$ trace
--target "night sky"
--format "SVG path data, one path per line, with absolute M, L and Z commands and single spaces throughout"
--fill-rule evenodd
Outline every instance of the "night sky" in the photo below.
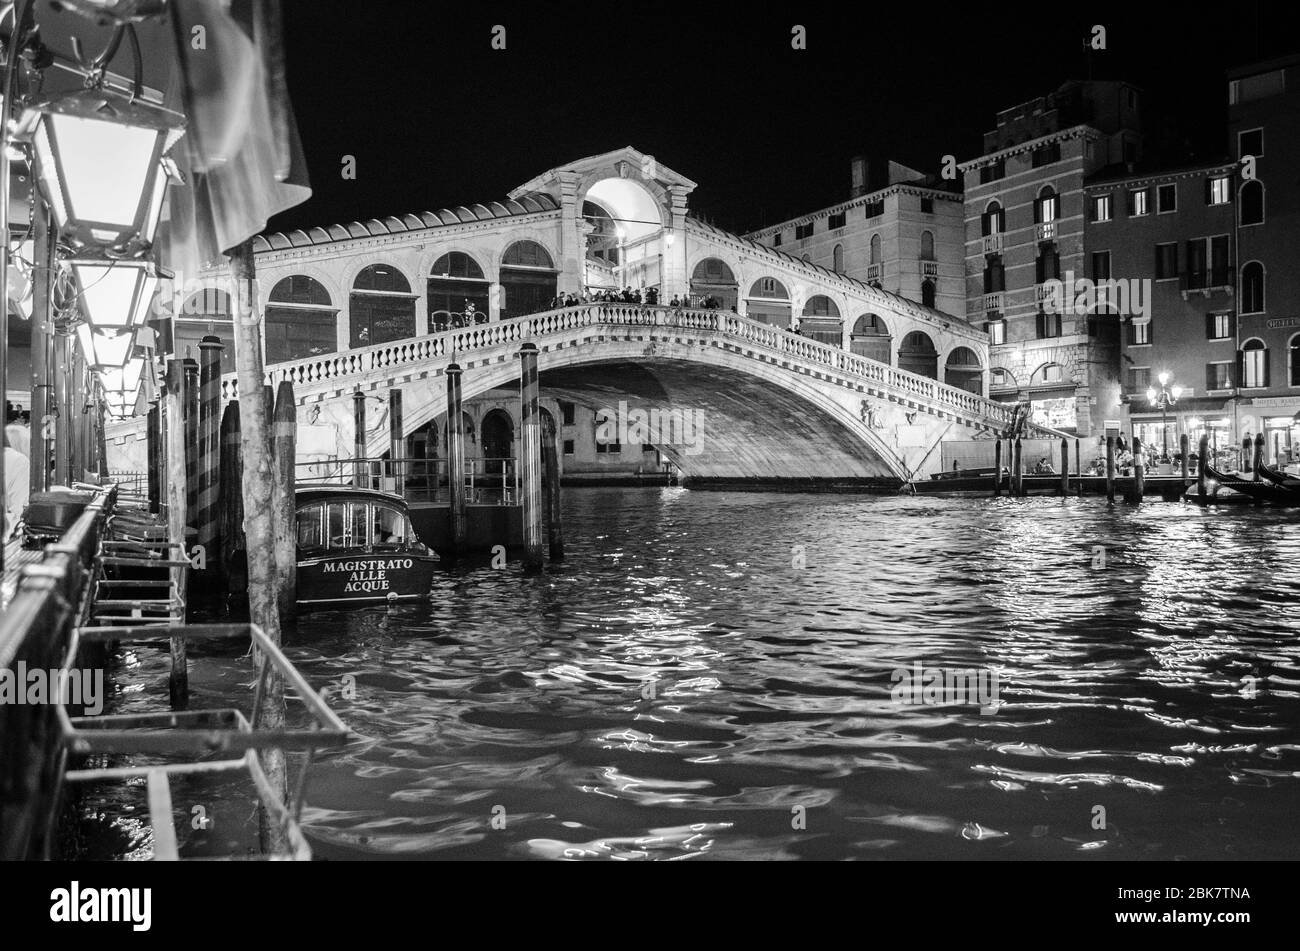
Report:
M 848 198 L 850 157 L 865 153 L 879 169 L 891 157 L 927 172 L 937 170 L 942 154 L 975 157 L 997 111 L 1049 92 L 1069 78 L 1125 78 L 1145 89 L 1144 111 L 1165 113 L 1186 132 L 1176 161 L 1225 155 L 1226 67 L 1295 50 L 1285 4 L 1247 0 L 1201 13 L 1160 4 L 1072 4 L 1055 11 L 1042 4 L 907 5 L 906 13 L 877 12 L 883 4 L 766 4 L 755 14 L 743 3 L 471 3 L 454 5 L 421 0 L 283 0 L 290 87 L 314 187 L 314 199 L 271 221 L 273 231 L 495 200 L 544 170 L 630 144 L 700 184 L 691 197 L 691 212 L 733 232 L 748 230 Z M 1108 51 L 1085 55 L 1084 44 L 1094 24 L 1106 25 Z M 808 50 L 790 49 L 790 28 L 796 22 L 808 28 Z M 490 50 L 491 27 L 507 27 L 507 50 Z M 343 155 L 356 156 L 357 179 L 345 181 L 340 174 Z

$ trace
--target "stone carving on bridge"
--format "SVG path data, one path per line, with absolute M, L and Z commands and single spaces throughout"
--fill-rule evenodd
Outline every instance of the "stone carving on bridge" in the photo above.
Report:
M 885 429 L 885 425 L 878 415 L 875 409 L 868 400 L 861 400 L 860 407 L 860 416 L 863 422 L 869 429 L 877 431 Z

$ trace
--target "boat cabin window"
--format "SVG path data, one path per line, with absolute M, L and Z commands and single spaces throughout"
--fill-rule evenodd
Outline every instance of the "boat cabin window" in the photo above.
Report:
M 387 506 L 375 505 L 373 523 L 374 528 L 373 547 L 378 548 L 401 548 L 405 546 L 407 520 L 405 515 L 398 510 Z
M 315 504 L 301 508 L 297 514 L 297 546 L 302 550 L 371 548 L 384 549 L 406 549 L 413 540 L 406 515 L 395 507 L 364 502 L 345 502 L 341 501 Z
M 323 547 L 323 508 L 319 505 L 312 505 L 299 511 L 297 515 L 297 544 L 300 549 L 314 549 Z

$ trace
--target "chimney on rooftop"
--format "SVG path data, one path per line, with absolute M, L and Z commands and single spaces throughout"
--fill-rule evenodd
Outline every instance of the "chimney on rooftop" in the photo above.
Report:
M 850 198 L 856 198 L 868 193 L 869 189 L 869 165 L 868 160 L 865 156 L 859 155 L 851 158 L 851 193 Z

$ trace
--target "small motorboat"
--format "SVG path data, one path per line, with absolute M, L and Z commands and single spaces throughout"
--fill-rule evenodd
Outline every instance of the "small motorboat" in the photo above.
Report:
M 440 560 L 418 539 L 410 521 L 407 503 L 401 496 L 381 491 L 343 486 L 299 485 L 296 492 L 297 598 L 298 605 L 369 603 L 427 598 L 431 593 L 433 573 Z

